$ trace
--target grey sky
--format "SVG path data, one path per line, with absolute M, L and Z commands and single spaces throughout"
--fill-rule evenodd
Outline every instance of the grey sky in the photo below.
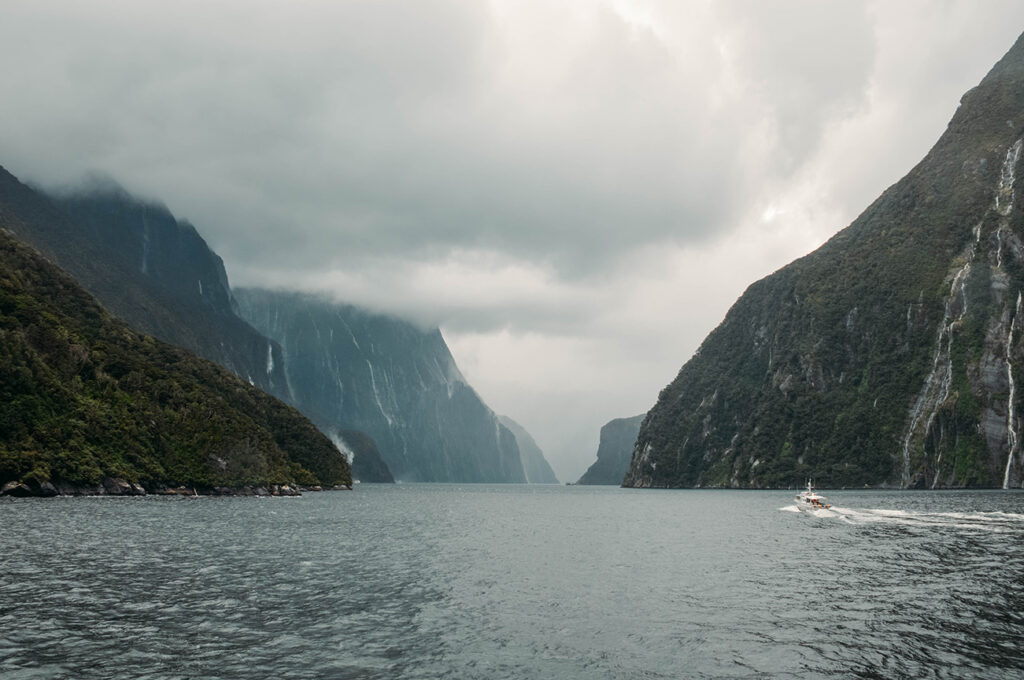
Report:
M 0 163 L 22 178 L 48 184 L 75 182 L 88 170 L 105 171 L 136 193 L 158 198 L 193 223 L 224 258 L 233 283 L 325 290 L 343 299 L 441 326 L 465 374 L 495 410 L 510 415 L 532 432 L 562 479 L 575 479 L 592 459 L 603 422 L 645 411 L 746 285 L 820 244 L 915 164 L 938 137 L 964 92 L 975 84 L 1024 30 L 1024 4 L 1010 1 L 884 1 L 438 0 L 147 2 L 6 0 L 0 27 Z

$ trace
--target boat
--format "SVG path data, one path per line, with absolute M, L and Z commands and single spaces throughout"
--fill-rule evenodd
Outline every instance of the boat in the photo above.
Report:
M 808 481 L 806 490 L 797 494 L 796 499 L 796 504 L 799 510 L 810 513 L 819 510 L 824 510 L 831 509 L 832 505 L 827 502 L 826 498 L 820 495 L 815 492 L 811 481 Z

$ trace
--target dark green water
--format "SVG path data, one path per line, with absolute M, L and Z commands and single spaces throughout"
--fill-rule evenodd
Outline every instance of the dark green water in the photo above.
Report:
M 122 498 L 2 499 L 0 508 L 0 678 L 45 678 L 1019 678 L 1024 676 L 1024 493 L 910 493 L 835 492 L 828 495 L 840 511 L 821 518 L 792 512 L 789 492 L 643 491 L 586 487 L 359 485 L 356 490 L 285 498 Z

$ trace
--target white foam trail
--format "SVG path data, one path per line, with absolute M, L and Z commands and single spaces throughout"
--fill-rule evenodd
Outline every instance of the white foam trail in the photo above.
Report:
M 833 508 L 835 512 L 852 524 L 883 524 L 908 526 L 922 528 L 951 528 L 1001 533 L 1024 531 L 1024 514 L 996 512 L 917 512 L 904 510 Z

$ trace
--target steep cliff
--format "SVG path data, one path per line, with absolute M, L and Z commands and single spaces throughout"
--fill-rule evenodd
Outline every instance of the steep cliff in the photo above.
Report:
M 463 379 L 438 329 L 425 331 L 403 321 L 305 295 L 254 289 L 239 289 L 234 292 L 240 313 L 256 328 L 282 346 L 287 377 L 297 407 L 312 418 L 325 431 L 355 428 L 372 436 L 394 477 L 401 481 L 446 482 L 525 482 L 525 476 L 515 438 Z
M 978 86 L 966 94 L 945 133 L 922 162 L 823 247 L 751 286 L 662 393 L 641 427 L 625 486 L 790 486 L 812 477 L 822 486 L 979 487 L 1021 486 L 1024 479 L 1020 450 L 1020 382 L 1024 358 L 1021 292 L 1024 288 L 1024 218 L 1019 177 L 1024 133 L 1024 43 L 1020 39 Z
M 350 469 L 343 455 L 301 414 L 209 361 L 136 332 L 104 310 L 75 280 L 0 228 L 0 484 L 23 482 L 17 489 L 56 492 L 56 487 L 95 487 L 114 478 L 146 488 L 183 485 L 205 489 L 274 484 L 350 485 Z M 21 226 L 0 215 L 0 227 Z
M 228 281 L 221 258 L 212 252 L 192 225 L 177 220 L 164 206 L 135 199 L 111 181 L 104 181 L 58 197 L 47 196 L 23 184 L 0 167 L 0 214 L 18 223 L 11 227 L 19 239 L 28 242 L 68 272 L 98 299 L 103 306 L 137 330 L 189 350 L 218 363 L 267 392 L 286 400 L 290 397 L 281 364 L 281 350 L 234 314 Z
M 527 482 L 535 484 L 557 484 L 558 480 L 540 448 L 526 429 L 514 420 L 506 416 L 499 416 L 500 422 L 514 435 L 523 465 L 524 473 Z
M 629 468 L 633 450 L 645 413 L 631 418 L 614 419 L 601 428 L 597 459 L 576 483 L 582 485 L 621 485 Z

